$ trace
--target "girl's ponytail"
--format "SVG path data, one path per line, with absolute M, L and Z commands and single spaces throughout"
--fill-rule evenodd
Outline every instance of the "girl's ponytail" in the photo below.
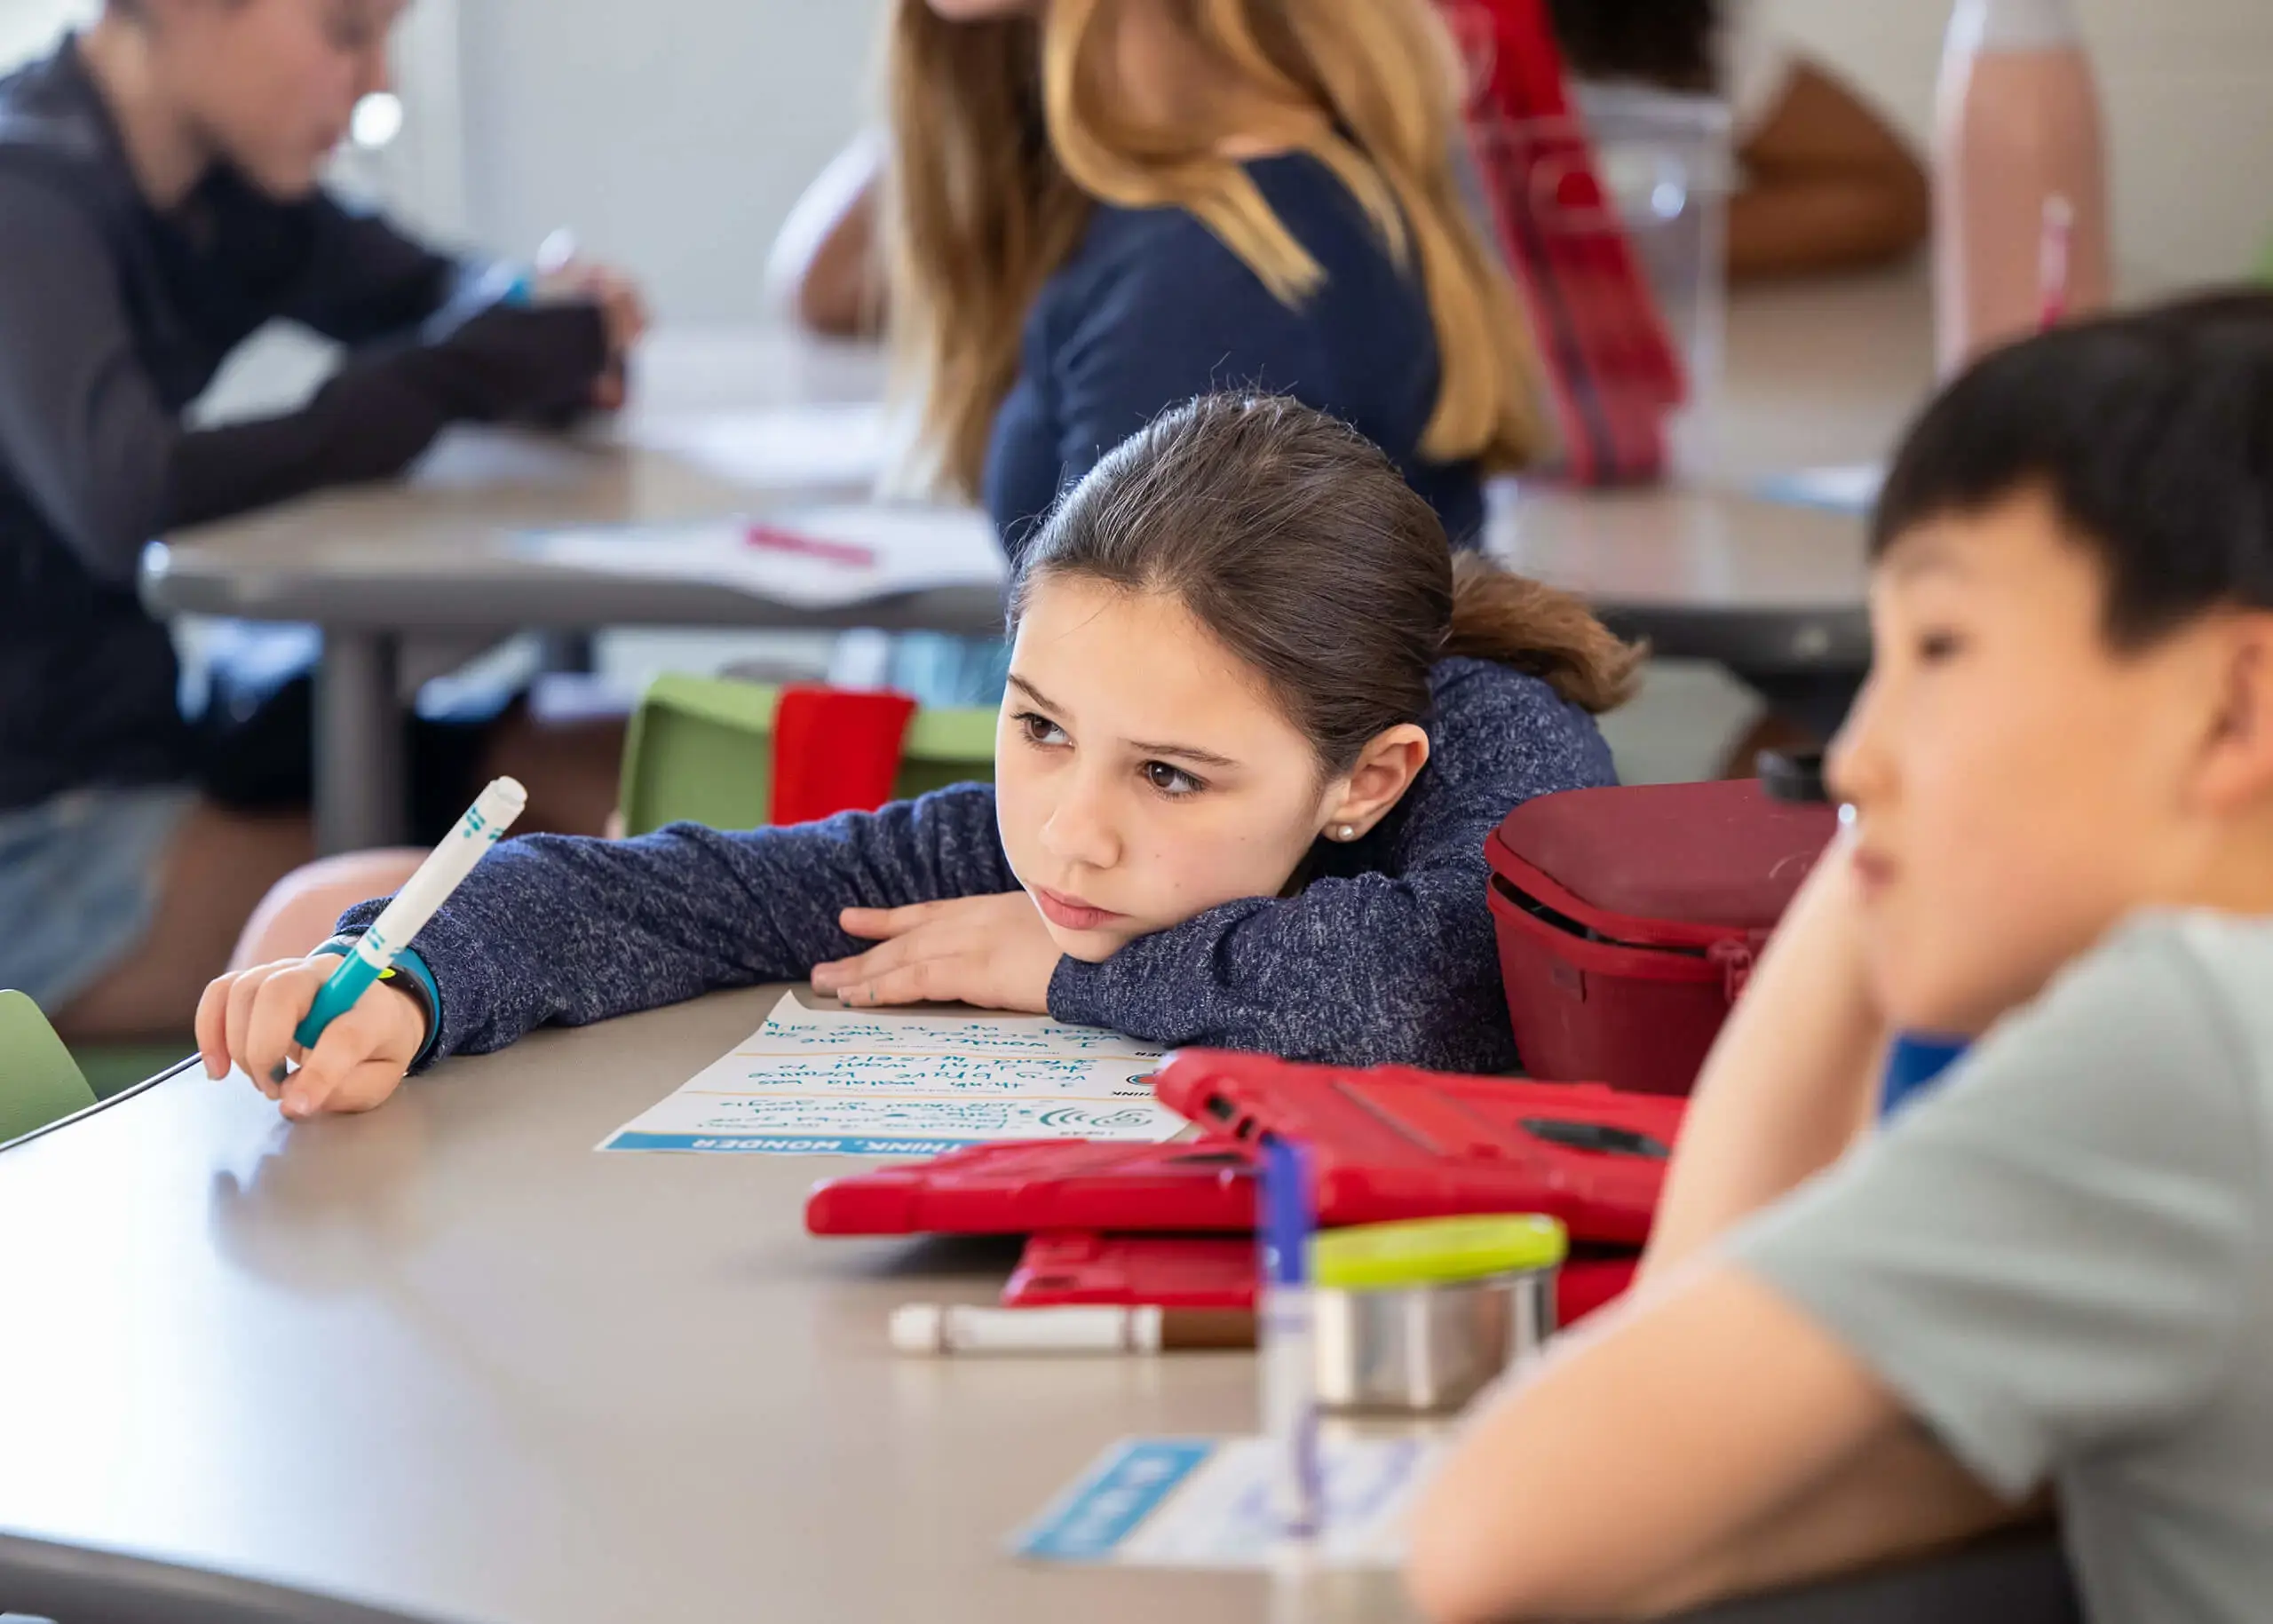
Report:
M 1540 677 L 1565 699 L 1596 715 L 1612 710 L 1632 697 L 1646 647 L 1620 640 L 1577 597 L 1508 571 L 1477 555 L 1463 555 L 1454 559 L 1452 621 L 1443 653 L 1494 661 Z

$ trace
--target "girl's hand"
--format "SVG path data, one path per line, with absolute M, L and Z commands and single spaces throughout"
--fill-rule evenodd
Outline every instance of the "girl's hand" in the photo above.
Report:
M 235 1064 L 289 1117 L 305 1118 L 323 1112 L 360 1113 L 381 1104 L 393 1092 L 426 1039 L 422 1012 L 412 997 L 379 982 L 366 991 L 351 1010 L 329 1024 L 313 1050 L 303 1052 L 291 1035 L 338 964 L 336 955 L 269 963 L 219 978 L 210 984 L 199 1003 L 195 1026 L 200 1052 L 209 1075 L 220 1080 Z M 299 1062 L 298 1071 L 288 1071 L 287 1060 Z
M 814 967 L 811 978 L 816 990 L 859 1006 L 954 1001 L 985 1008 L 1047 1014 L 1049 986 L 1061 955 L 1034 902 L 1024 891 L 996 895 L 956 899 L 890 909 L 845 909 L 839 923 L 849 934 L 883 944 L 863 954 Z

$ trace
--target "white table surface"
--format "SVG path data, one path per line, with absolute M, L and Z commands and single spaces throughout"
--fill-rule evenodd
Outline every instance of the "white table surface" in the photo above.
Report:
M 885 1317 L 900 1302 L 990 1300 L 1014 1257 L 998 1244 L 808 1238 L 800 1214 L 810 1183 L 864 1164 L 801 1157 L 598 1154 L 591 1146 L 756 1029 L 779 988 L 728 994 L 578 1031 L 540 1031 L 499 1056 L 452 1061 L 371 1115 L 288 1126 L 245 1080 L 176 1074 L 0 1154 L 0 1612 L 41 1601 L 69 1624 L 378 1624 L 339 1603 L 466 1624 L 934 1621 L 939 1624 L 1394 1623 L 1409 1616 L 1389 1575 L 1336 1575 L 1295 1586 L 1245 1576 L 1030 1567 L 1009 1557 L 1004 1539 L 1124 1435 L 1240 1433 L 1256 1423 L 1252 1356 L 916 1360 L 887 1351 Z M 2040 1541 L 1797 1595 L 1711 1609 L 1702 1624 L 2073 1624 L 2056 1554 Z
M 172 1560 L 439 1617 L 526 1624 L 801 1620 L 1234 1620 L 1264 1616 L 1259 1580 L 1033 1570 L 1005 1558 L 1002 1541 L 1121 1436 L 1242 1431 L 1255 1425 L 1253 1361 L 1241 1354 L 1141 1359 L 907 1360 L 886 1349 L 885 1314 L 906 1300 L 989 1300 L 1013 1261 L 1006 1249 L 807 1238 L 799 1215 L 810 1183 L 861 1164 L 804 1159 L 595 1153 L 592 1145 L 756 1028 L 779 989 L 732 994 L 579 1032 L 541 1032 L 498 1057 L 455 1062 L 370 1116 L 288 1127 L 246 1081 L 183 1075 L 0 1155 L 0 1390 L 12 1402 L 0 1458 L 0 1531 Z M 1332 1585 L 1287 1619 L 1398 1617 L 1391 1590 Z

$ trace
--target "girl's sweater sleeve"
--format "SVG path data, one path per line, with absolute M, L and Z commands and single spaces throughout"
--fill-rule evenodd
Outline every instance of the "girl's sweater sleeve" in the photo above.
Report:
M 1317 879 L 1292 899 L 1250 899 L 1223 905 L 1174 928 L 1135 940 L 1103 963 L 1062 961 L 1050 986 L 1051 1014 L 1063 1020 L 1109 1026 L 1163 1045 L 1232 1048 L 1345 1065 L 1401 1063 L 1443 1070 L 1501 1073 L 1516 1063 L 1487 903 L 1486 838 L 1510 809 L 1535 795 L 1614 782 L 1608 749 L 1591 718 L 1536 679 L 1474 661 L 1447 661 L 1440 669 L 1433 757 L 1404 819 L 1369 836 L 1394 846 L 1381 871 Z
M 413 947 L 432 973 L 440 998 L 437 1038 L 427 1058 L 495 1050 L 543 1024 L 578 1026 L 732 987 L 805 977 L 813 964 L 861 949 L 836 923 L 845 907 L 890 907 L 1017 889 L 998 838 L 993 788 L 966 784 L 869 813 L 846 813 L 820 823 L 729 834 L 685 823 L 626 842 L 543 836 L 511 840 L 493 851 L 417 936 Z M 350 909 L 339 929 L 358 933 L 377 918 L 383 900 Z

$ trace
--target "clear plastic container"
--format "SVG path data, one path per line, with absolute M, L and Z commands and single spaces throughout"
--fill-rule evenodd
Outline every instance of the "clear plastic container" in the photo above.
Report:
M 1727 210 L 1736 175 L 1728 105 L 1720 99 L 1621 84 L 1589 84 L 1578 87 L 1576 119 L 1525 121 L 1496 130 L 1470 128 L 1470 139 L 1496 148 L 1497 167 L 1528 177 L 1529 217 L 1538 231 L 1601 240 L 1613 224 L 1624 231 L 1683 372 L 1682 403 L 1666 422 L 1672 471 L 1692 477 L 1711 473 L 1718 464 L 1717 423 L 1727 311 L 1726 253 Z M 1590 154 L 1601 202 L 1573 174 Z M 1654 347 L 1655 336 L 1635 333 L 1636 352 Z M 1630 301 L 1603 301 L 1596 309 L 1625 307 Z

